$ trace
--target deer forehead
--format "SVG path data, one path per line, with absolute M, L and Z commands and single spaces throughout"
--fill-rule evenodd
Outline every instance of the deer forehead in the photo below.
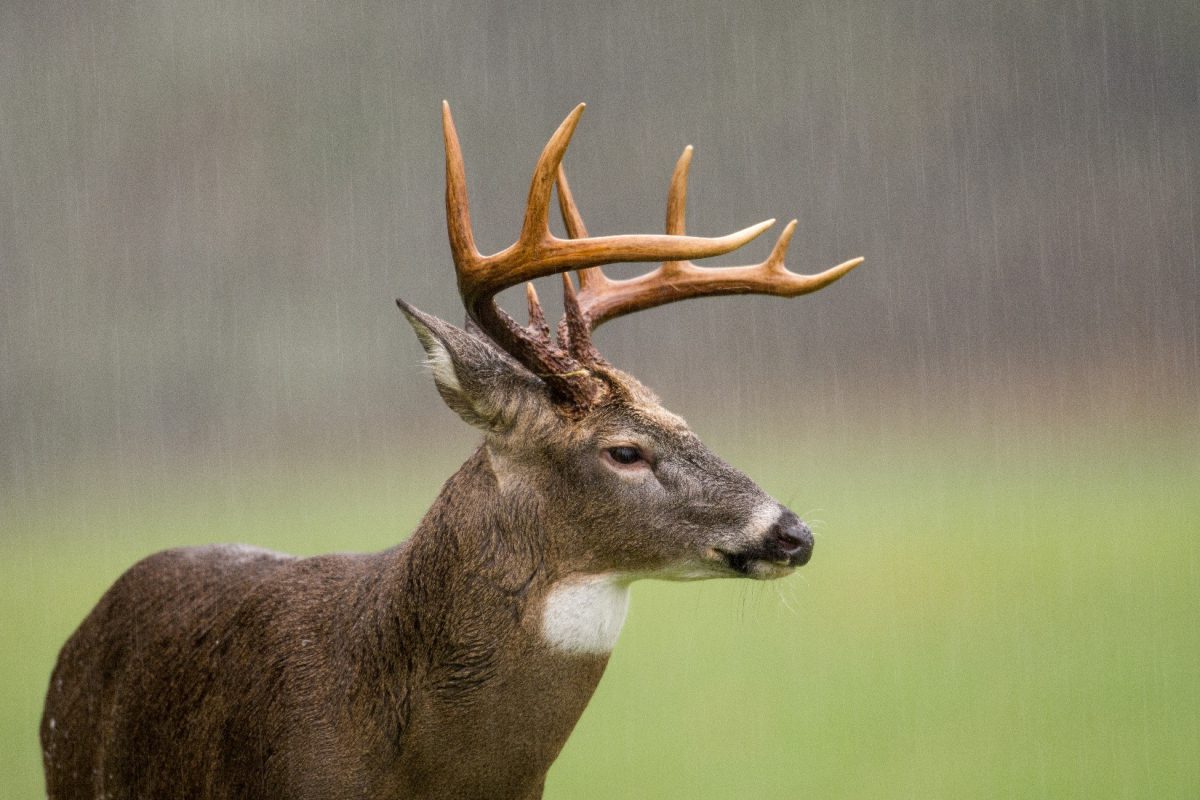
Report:
M 659 405 L 656 400 L 634 400 L 627 398 L 621 402 L 599 409 L 579 419 L 567 421 L 552 409 L 543 407 L 526 414 L 503 436 L 504 446 L 521 448 L 526 445 L 540 445 L 550 441 L 560 446 L 580 446 L 593 442 L 625 437 L 636 439 L 639 435 L 655 438 L 665 434 L 672 438 L 694 438 L 685 420 Z
M 668 432 L 676 434 L 683 434 L 691 431 L 685 420 L 656 403 L 637 406 L 636 414 L 650 425 Z
M 615 435 L 625 432 L 632 434 L 641 433 L 653 436 L 665 434 L 670 438 L 691 438 L 691 430 L 684 419 L 665 408 L 652 395 L 644 397 L 628 397 L 602 415 L 596 422 L 596 429 Z

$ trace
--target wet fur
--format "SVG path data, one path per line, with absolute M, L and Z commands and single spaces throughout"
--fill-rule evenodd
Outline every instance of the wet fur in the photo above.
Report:
M 529 613 L 554 579 L 523 536 L 529 522 L 518 509 L 494 517 L 482 528 L 461 510 L 495 507 L 496 486 L 482 448 L 448 483 L 416 534 L 397 548 L 373 555 L 333 555 L 302 559 L 221 547 L 170 550 L 149 557 L 122 575 L 63 649 L 51 682 L 42 731 L 50 797 L 265 798 L 538 797 L 544 776 L 599 680 L 607 656 L 560 654 L 541 641 L 538 615 Z M 488 541 L 473 541 L 468 532 L 486 530 Z

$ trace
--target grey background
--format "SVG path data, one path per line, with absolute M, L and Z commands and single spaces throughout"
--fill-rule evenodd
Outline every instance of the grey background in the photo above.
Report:
M 417 366 L 420 351 L 391 301 L 397 295 L 447 319 L 460 320 L 443 223 L 439 101 L 449 98 L 463 139 L 477 238 L 487 252 L 515 238 L 532 164 L 550 132 L 577 101 L 590 104 L 565 163 L 592 233 L 660 231 L 668 174 L 683 144 L 695 144 L 688 230 L 713 235 L 768 217 L 801 220 L 788 264 L 812 272 L 861 254 L 868 264 L 826 291 L 799 299 L 719 298 L 650 311 L 605 327 L 597 342 L 610 358 L 654 386 L 701 431 L 721 429 L 754 445 L 781 415 L 868 434 L 897 425 L 936 426 L 947 414 L 984 427 L 1007 415 L 1113 424 L 1168 418 L 1196 422 L 1200 396 L 1200 6 L 1192 2 L 962 3 L 613 3 L 23 2 L 7 0 L 0 12 L 0 495 L 38 503 L 103 474 L 235 473 L 242 465 L 436 451 L 464 455 L 474 435 L 444 410 Z M 764 258 L 775 232 L 748 247 L 741 261 Z

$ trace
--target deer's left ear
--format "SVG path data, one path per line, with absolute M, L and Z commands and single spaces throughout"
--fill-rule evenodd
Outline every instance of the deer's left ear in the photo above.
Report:
M 424 349 L 439 393 L 448 406 L 469 424 L 491 432 L 511 424 L 513 413 L 532 397 L 544 394 L 540 381 L 483 337 L 469 333 L 397 299 L 397 304 L 416 333 Z

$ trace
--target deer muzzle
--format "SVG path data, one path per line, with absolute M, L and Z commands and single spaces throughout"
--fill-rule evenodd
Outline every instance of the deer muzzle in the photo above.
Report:
M 717 550 L 731 569 L 745 576 L 756 578 L 776 578 L 789 574 L 794 568 L 805 565 L 811 558 L 814 545 L 812 530 L 790 510 L 781 507 L 779 514 L 755 540 L 736 550 Z

